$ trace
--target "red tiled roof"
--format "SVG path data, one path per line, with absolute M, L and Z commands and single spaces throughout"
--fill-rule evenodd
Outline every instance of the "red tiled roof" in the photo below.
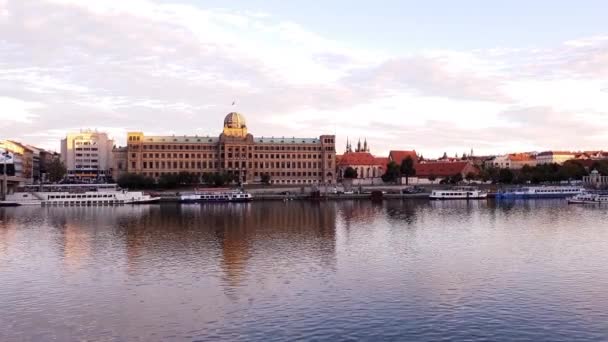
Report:
M 432 162 L 430 163 L 420 163 L 415 166 L 416 172 L 416 177 L 427 177 L 432 175 L 438 177 L 445 177 L 463 173 L 466 167 L 470 165 L 468 162 Z
M 377 165 L 377 161 L 375 157 L 370 153 L 366 152 L 348 152 L 343 154 L 340 159 L 338 165 L 342 166 L 359 165 Z
M 512 161 L 528 161 L 535 160 L 535 158 L 528 154 L 522 153 L 520 154 L 511 154 L 509 155 L 509 159 Z
M 386 167 L 389 162 L 389 158 L 387 157 L 375 157 L 376 161 L 376 164 L 382 166 L 382 167 Z
M 389 152 L 389 160 L 391 160 L 400 165 L 402 161 L 403 160 L 407 158 L 408 156 L 412 158 L 415 164 L 416 163 L 418 162 L 418 158 L 417 154 L 415 150 L 409 151 L 401 151 L 393 150 Z

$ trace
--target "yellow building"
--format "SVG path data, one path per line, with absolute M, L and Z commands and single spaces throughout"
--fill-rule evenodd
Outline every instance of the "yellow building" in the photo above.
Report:
M 267 174 L 272 184 L 335 184 L 335 135 L 322 135 L 318 138 L 272 137 L 255 137 L 249 133 L 245 118 L 240 113 L 231 112 L 225 118 L 222 132 L 218 137 L 202 136 L 147 136 L 140 132 L 129 132 L 127 140 L 127 172 L 141 174 L 158 179 L 162 175 L 184 171 L 200 175 L 209 172 L 226 172 L 234 175 L 242 182 L 260 182 L 262 175 Z

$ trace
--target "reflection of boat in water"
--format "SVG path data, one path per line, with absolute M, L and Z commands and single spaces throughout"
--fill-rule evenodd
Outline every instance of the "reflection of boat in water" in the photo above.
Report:
M 485 192 L 477 189 L 463 187 L 465 188 L 457 188 L 449 190 L 433 190 L 429 198 L 433 200 L 443 200 L 462 199 L 468 200 L 481 199 L 485 199 L 489 195 Z
M 22 191 L 7 195 L 6 200 L 0 202 L 0 206 L 19 206 L 23 205 L 40 206 L 85 206 L 89 205 L 93 206 L 135 204 L 140 204 L 153 203 L 159 201 L 161 197 L 153 197 L 142 192 L 136 191 L 119 190 L 116 184 L 71 184 L 69 185 L 54 185 L 32 186 L 25 187 Z
M 603 193 L 583 193 L 567 199 L 568 204 L 608 204 L 608 194 Z
M 540 198 L 562 198 L 569 197 L 585 193 L 585 189 L 581 187 L 563 186 L 547 186 L 545 187 L 527 187 L 498 192 L 496 195 L 496 199 L 517 199 Z
M 183 203 L 208 202 L 247 202 L 252 200 L 253 196 L 249 193 L 240 190 L 220 189 L 207 189 L 209 190 L 197 191 L 195 193 L 187 194 L 181 194 L 179 197 L 179 201 Z

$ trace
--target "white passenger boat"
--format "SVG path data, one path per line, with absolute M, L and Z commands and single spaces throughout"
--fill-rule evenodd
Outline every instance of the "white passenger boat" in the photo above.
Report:
M 564 198 L 586 193 L 585 189 L 581 187 L 565 186 L 540 186 L 538 187 L 530 187 L 518 188 L 500 192 L 496 194 L 496 199 L 516 199 L 539 198 Z
M 207 202 L 247 202 L 253 200 L 253 196 L 249 193 L 239 190 L 221 189 L 223 190 L 211 189 L 206 190 L 196 191 L 195 193 L 187 194 L 181 194 L 179 197 L 180 202 L 184 203 Z
M 153 203 L 159 201 L 161 197 L 153 197 L 142 192 L 136 191 L 119 190 L 115 184 L 79 184 L 73 185 L 55 185 L 29 186 L 19 191 L 12 194 L 8 194 L 5 201 L 0 201 L 0 206 L 19 206 L 23 205 L 42 206 L 93 206 Z
M 433 190 L 429 198 L 435 200 L 461 199 L 471 200 L 476 199 L 484 199 L 488 196 L 487 192 L 482 191 L 477 189 L 461 188 L 457 188 L 450 190 Z
M 573 197 L 567 199 L 568 204 L 608 204 L 608 194 L 585 193 L 584 194 L 580 194 Z

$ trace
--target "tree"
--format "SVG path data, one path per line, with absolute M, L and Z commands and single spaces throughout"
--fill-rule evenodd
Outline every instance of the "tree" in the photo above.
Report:
M 159 179 L 158 183 L 160 187 L 168 189 L 176 188 L 179 184 L 179 180 L 177 175 L 175 174 L 162 174 Z
M 386 182 L 396 182 L 400 175 L 400 166 L 398 165 L 393 161 L 392 161 L 387 164 L 387 167 L 385 173 L 382 177 L 383 181 Z
M 54 158 L 47 166 L 47 168 L 48 178 L 50 182 L 55 183 L 61 181 L 65 176 L 67 172 L 67 170 L 64 164 L 62 163 L 60 159 L 56 158 Z
M 415 176 L 416 172 L 416 171 L 414 167 L 414 163 L 413 159 L 409 156 L 402 160 L 400 167 L 400 172 L 401 176 L 404 176 L 406 180 L 406 185 L 409 185 L 409 177 Z
M 351 167 L 347 167 L 344 172 L 343 177 L 343 178 L 348 179 L 356 179 L 358 176 L 357 170 Z
M 466 174 L 465 179 L 469 182 L 470 182 L 476 179 L 478 177 L 472 172 L 470 172 Z
M 266 173 L 263 173 L 261 176 L 261 183 L 267 185 L 269 185 L 271 180 L 271 178 L 270 174 Z
M 500 183 L 507 184 L 511 184 L 513 181 L 515 177 L 513 172 L 509 169 L 500 169 L 499 173 L 498 174 L 498 180 Z
M 438 178 L 433 174 L 432 174 L 428 176 L 428 180 L 432 182 L 430 183 L 434 183 L 434 181 Z
M 197 184 L 201 181 L 196 173 L 191 173 L 186 171 L 182 171 L 177 174 L 178 183 L 181 185 L 192 185 Z
M 458 184 L 458 183 L 462 182 L 462 176 L 459 172 L 451 177 L 450 178 L 450 183 L 454 184 Z
M 141 175 L 141 174 L 130 173 L 126 173 L 121 176 L 117 181 L 118 185 L 122 188 L 133 189 L 148 189 L 154 187 L 155 182 L 153 178 Z
M 214 183 L 214 174 L 209 172 L 205 172 L 202 176 L 202 182 L 207 185 L 213 185 Z

